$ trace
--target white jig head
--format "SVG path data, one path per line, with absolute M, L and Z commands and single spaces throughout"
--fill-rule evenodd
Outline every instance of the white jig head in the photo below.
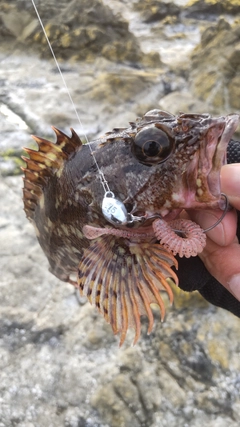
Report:
M 125 225 L 128 223 L 128 214 L 126 209 L 123 203 L 117 199 L 115 197 L 114 193 L 110 191 L 107 191 L 104 196 L 102 204 L 102 213 L 106 220 L 112 224 Z

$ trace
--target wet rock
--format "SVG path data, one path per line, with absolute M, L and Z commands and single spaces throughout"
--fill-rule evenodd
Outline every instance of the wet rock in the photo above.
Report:
M 239 370 L 239 319 L 224 310 L 218 309 L 205 302 L 197 293 L 190 295 L 175 289 L 175 301 L 172 309 L 168 306 L 166 320 L 161 324 L 158 310 L 154 309 L 155 326 L 151 335 L 147 334 L 147 319 L 143 318 L 141 339 L 135 347 L 131 347 L 134 335 L 130 330 L 123 348 L 118 347 L 118 338 L 113 335 L 111 328 L 84 299 L 80 303 L 72 286 L 60 282 L 48 272 L 48 263 L 39 247 L 31 224 L 26 220 L 22 207 L 22 177 L 0 177 L 1 208 L 0 213 L 0 303 L 0 396 L 0 427 L 14 426 L 27 427 L 39 426 L 92 427 L 136 426 L 143 427 L 179 427 L 184 426 L 237 427 L 239 419 L 239 395 L 240 391 Z M 194 54 L 190 80 L 193 84 L 191 93 L 188 83 L 188 62 L 182 67 L 171 66 L 170 73 L 163 66 L 147 70 L 141 61 L 141 68 L 113 62 L 106 58 L 125 58 L 120 49 L 105 45 L 110 50 L 90 66 L 85 63 L 61 62 L 62 69 L 84 125 L 84 130 L 90 138 L 117 126 L 124 126 L 149 109 L 161 107 L 175 113 L 179 110 L 205 112 L 216 109 L 212 104 L 214 90 L 209 98 L 195 92 L 196 78 L 209 80 L 210 65 L 225 80 L 224 99 L 231 93 L 231 109 L 238 101 L 238 74 L 239 63 L 237 23 L 232 26 L 222 19 L 218 25 L 213 25 L 203 34 L 201 44 Z M 20 146 L 30 146 L 30 134 L 34 133 L 53 140 L 49 125 L 55 125 L 67 132 L 72 125 L 81 136 L 82 129 L 77 120 L 52 62 L 22 53 L 23 45 L 15 44 L 17 27 L 29 50 L 31 35 L 40 32 L 30 1 L 20 0 L 13 5 L 3 1 L 0 6 L 1 22 L 0 37 L 5 37 L 5 42 L 0 47 L 1 70 L 0 75 L 1 94 L 0 119 L 2 134 L 0 149 L 6 169 L 10 172 L 5 154 L 20 153 Z M 62 17 L 67 6 L 72 10 L 66 17 L 78 28 L 79 16 L 74 20 L 73 2 L 43 0 L 39 4 L 40 12 L 45 22 L 56 32 L 51 19 L 58 14 Z M 95 27 L 94 11 L 82 20 L 90 29 Z M 127 29 L 114 15 L 119 32 Z M 157 40 L 164 40 L 164 33 L 159 32 Z M 65 24 L 61 20 L 60 25 L 64 36 Z M 216 80 L 212 84 L 213 89 L 218 84 Z M 73 56 L 80 53 L 74 50 Z
M 229 93 L 230 104 L 233 110 L 234 109 L 239 110 L 240 108 L 240 77 L 239 75 L 235 75 L 230 81 L 228 85 L 228 89 Z M 238 53 L 236 50 L 236 54 L 240 54 L 239 50 Z M 240 50 L 240 46 L 239 44 L 239 48 Z
M 13 175 L 17 175 L 21 173 L 21 169 L 24 165 L 25 164 L 21 158 L 21 157 L 24 153 L 23 151 L 10 149 L 3 151 L 0 148 L 0 174 L 3 176 Z
M 232 110 L 240 110 L 240 102 L 238 86 L 239 82 L 239 71 L 240 63 L 239 59 L 240 39 L 240 26 L 238 22 L 232 25 L 222 19 L 215 25 L 213 25 L 203 32 L 201 44 L 195 49 L 192 58 L 191 72 L 189 77 L 192 84 L 193 93 L 202 101 L 207 105 L 210 111 L 217 113 L 221 111 L 229 113 Z
M 173 2 L 168 2 L 163 1 L 159 2 L 158 0 L 148 0 L 146 1 L 142 0 L 138 0 L 134 5 L 135 10 L 140 12 L 141 13 L 141 17 L 144 22 L 151 22 L 160 21 L 166 18 L 167 17 L 178 17 L 180 13 L 180 7 Z
M 140 63 L 144 63 L 150 66 L 160 66 L 160 59 L 158 54 L 144 54 L 141 50 L 136 37 L 129 31 L 127 21 L 120 16 L 114 14 L 108 6 L 103 4 L 101 0 L 85 0 L 80 3 L 76 0 L 69 2 L 61 2 L 59 7 L 58 3 L 45 3 L 38 9 L 43 19 L 46 32 L 50 40 L 55 53 L 59 59 L 65 59 L 92 61 L 97 57 L 104 57 L 111 61 L 127 62 L 133 64 Z M 35 15 L 33 8 L 22 12 L 17 5 L 14 8 L 13 6 L 1 15 L 4 28 L 8 31 L 11 36 L 16 38 L 18 42 L 32 47 L 35 42 L 43 57 L 52 57 L 44 35 Z
M 159 101 L 159 105 L 160 109 L 171 112 L 174 114 L 179 114 L 180 111 L 187 112 L 202 112 L 206 110 L 206 107 L 204 103 L 190 93 L 184 90 L 182 91 L 174 91 L 163 97 Z
M 208 325 L 204 322 L 197 332 L 197 337 L 199 342 L 203 342 L 208 336 L 208 341 L 205 349 L 207 355 L 214 364 L 219 366 L 223 369 L 240 369 L 240 361 L 238 356 L 232 352 L 232 343 L 233 335 L 237 334 L 239 330 L 238 318 L 234 316 L 231 316 L 228 324 L 223 330 L 221 321 L 220 324 L 218 321 L 213 323 L 211 320 Z M 211 336 L 212 332 L 214 334 L 214 338 L 212 340 Z M 224 321 L 225 312 L 223 312 L 223 319 Z
M 133 412 L 140 423 L 146 422 L 146 416 L 144 412 L 144 407 L 141 402 L 138 389 L 137 387 L 126 374 L 120 374 L 114 378 L 113 382 L 113 386 L 116 393 L 119 397 L 130 409 Z
M 185 10 L 188 16 L 198 18 L 202 16 L 206 19 L 208 14 L 221 14 L 225 13 L 230 14 L 237 14 L 240 10 L 240 2 L 237 0 L 224 0 L 220 1 L 214 0 L 190 0 L 185 6 Z
M 32 27 L 30 33 L 36 28 L 37 24 L 36 20 L 33 21 L 31 16 L 28 12 L 23 10 L 22 12 L 16 11 L 14 7 L 8 7 L 4 8 L 2 4 L 0 15 L 0 20 L 1 26 L 0 37 L 3 42 L 7 39 L 17 39 L 21 34 L 26 33 L 26 29 L 29 25 L 29 28 Z
M 239 421 L 240 405 L 240 400 L 237 400 L 233 405 L 233 416 L 236 421 Z
M 0 321 L 1 369 L 0 391 L 2 402 L 0 413 L 1 422 L 4 427 L 17 424 L 21 427 L 36 425 L 103 427 L 125 426 L 148 427 L 170 426 L 177 427 L 189 424 L 195 427 L 201 427 L 202 423 L 212 426 L 226 427 L 230 425 L 237 427 L 240 385 L 239 378 L 239 319 L 227 312 L 209 305 L 201 306 L 198 301 L 186 299 L 186 303 L 168 310 L 167 316 L 163 324 L 159 321 L 159 313 L 154 311 L 155 323 L 154 330 L 151 335 L 147 335 L 147 323 L 143 318 L 142 335 L 138 345 L 130 347 L 134 334 L 129 332 L 123 348 L 119 349 L 118 340 L 112 333 L 111 329 L 88 303 L 79 305 L 72 286 L 60 282 L 47 271 L 47 261 L 40 249 L 31 226 L 26 219 L 22 210 L 21 191 L 22 183 L 20 177 L 8 177 L 0 181 L 1 210 L 0 215 L 0 266 L 2 273 L 0 281 L 1 295 Z
M 163 76 L 163 69 L 152 70 L 136 69 L 129 66 L 115 65 L 104 59 L 99 60 L 91 65 L 72 65 L 66 62 L 61 63 L 61 69 L 72 96 L 83 125 L 80 125 L 68 95 L 52 62 L 39 59 L 35 54 L 30 58 L 17 50 L 12 55 L 0 51 L 0 58 L 4 66 L 1 73 L 7 76 L 2 90 L 0 108 L 0 121 L 2 132 L 2 137 L 0 143 L 0 155 L 5 159 L 1 163 L 1 170 L 4 175 L 17 172 L 22 164 L 19 159 L 23 147 L 35 147 L 31 134 L 39 135 L 53 141 L 55 137 L 51 129 L 52 124 L 68 133 L 71 126 L 85 140 L 85 133 L 90 140 L 98 134 L 117 126 L 128 126 L 128 122 L 147 109 L 149 105 L 153 106 L 157 105 L 158 97 L 164 93 Z M 30 71 L 26 77 L 26 67 Z M 135 109 L 138 104 L 140 109 Z
M 127 102 L 131 102 L 132 99 L 142 98 L 144 94 L 148 95 L 151 90 L 156 91 L 157 88 L 163 92 L 163 84 L 161 78 L 161 71 L 157 72 L 139 71 L 129 72 L 129 70 L 122 70 L 121 74 L 113 72 L 114 73 L 99 73 L 95 84 L 89 96 L 92 99 L 98 102 L 105 98 L 111 106 L 119 105 L 119 99 L 122 103 Z
M 184 406 L 186 400 L 187 394 L 186 396 L 186 391 L 181 387 L 176 379 L 164 369 L 160 369 L 158 373 L 158 378 L 161 391 L 165 401 L 169 402 L 172 406 L 179 409 Z
M 155 411 L 159 411 L 161 407 L 163 399 L 164 394 L 164 390 L 159 379 L 159 373 L 156 369 L 156 366 L 149 364 L 144 364 L 143 368 L 135 380 L 135 383 L 138 389 L 142 405 L 150 420 L 152 419 Z
M 216 387 L 212 387 L 207 391 L 201 392 L 196 396 L 195 400 L 197 405 L 199 409 L 203 409 L 210 414 L 210 413 L 214 414 L 218 412 L 218 407 L 220 407 L 225 410 L 224 411 L 225 413 L 229 413 L 231 405 L 229 401 L 228 402 L 228 397 L 227 393 L 225 393 L 220 396 Z
M 199 292 L 195 291 L 188 293 L 185 292 L 179 288 L 173 287 L 174 299 L 174 305 L 177 309 L 186 307 L 192 305 L 194 305 L 194 307 L 205 308 L 209 306 L 209 303 L 203 298 Z
M 82 417 L 81 410 L 77 408 L 69 408 L 66 412 L 64 422 L 64 427 L 86 427 L 86 425 L 89 427 L 90 427 L 90 423 L 89 425 L 86 420 L 83 416 Z
M 140 351 L 136 348 L 128 348 L 122 353 L 120 353 L 119 358 L 119 362 L 120 372 L 130 372 L 135 375 L 137 373 L 141 371 L 142 371 L 143 364 L 142 355 Z
M 104 387 L 99 389 L 93 396 L 91 400 L 92 406 L 100 413 L 101 417 L 109 426 L 116 427 L 123 427 L 127 425 L 130 425 L 134 427 L 140 427 L 141 423 L 136 417 L 134 413 L 125 404 L 120 397 L 116 394 L 112 385 L 105 385 Z

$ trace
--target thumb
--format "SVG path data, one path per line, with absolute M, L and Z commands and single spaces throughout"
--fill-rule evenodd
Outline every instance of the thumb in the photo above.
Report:
M 226 194 L 229 200 L 230 204 L 238 210 L 240 210 L 240 163 L 235 163 L 237 164 L 232 164 L 224 165 L 221 170 L 221 191 Z
M 234 297 L 240 301 L 240 246 L 236 237 L 235 240 L 230 246 L 221 247 L 214 242 L 210 239 L 208 239 L 206 247 L 203 252 L 199 255 L 211 275 L 215 277 L 228 291 L 232 293 Z

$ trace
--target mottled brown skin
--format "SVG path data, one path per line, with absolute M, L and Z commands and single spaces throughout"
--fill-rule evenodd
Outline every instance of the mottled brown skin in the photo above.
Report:
M 27 165 L 25 170 L 24 201 L 26 215 L 34 225 L 39 242 L 49 261 L 51 272 L 63 281 L 76 282 L 70 276 L 78 271 L 77 283 L 80 289 L 111 324 L 114 332 L 121 332 L 121 343 L 123 342 L 128 326 L 133 326 L 136 331 L 135 342 L 140 335 L 140 314 L 146 314 L 149 319 L 149 330 L 151 330 L 153 321 L 149 307 L 151 302 L 157 302 L 163 312 L 164 308 L 157 294 L 163 286 L 172 300 L 172 293 L 166 281 L 166 277 L 172 277 L 177 283 L 177 279 L 170 267 L 177 264 L 174 257 L 161 248 L 152 237 L 136 242 L 116 236 L 104 236 L 92 242 L 84 236 L 82 230 L 84 225 L 105 228 L 110 224 L 104 219 L 101 208 L 104 192 L 94 160 L 87 145 L 83 145 L 74 131 L 71 138 L 56 130 L 57 138 L 56 144 L 34 137 L 39 146 L 39 151 L 27 150 L 31 159 L 26 159 Z M 221 199 L 220 184 L 220 167 L 225 163 L 226 147 L 238 123 L 239 115 L 230 115 L 225 117 L 213 118 L 206 114 L 181 114 L 177 116 L 157 110 L 152 110 L 125 129 L 116 129 L 91 143 L 98 164 L 115 196 L 126 204 L 127 209 L 136 215 L 160 215 L 167 221 L 176 217 L 182 209 L 218 208 Z M 140 130 L 156 128 L 166 134 L 170 145 L 169 154 L 158 164 L 148 165 L 134 156 L 134 141 Z M 147 220 L 146 227 L 151 225 L 151 221 Z M 98 263 L 98 272 L 94 267 Z

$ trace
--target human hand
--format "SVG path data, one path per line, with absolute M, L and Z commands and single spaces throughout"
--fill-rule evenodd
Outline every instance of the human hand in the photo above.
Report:
M 240 301 L 240 245 L 236 236 L 237 224 L 237 216 L 236 209 L 240 211 L 240 163 L 224 165 L 221 171 L 221 191 L 227 195 L 230 205 L 235 208 L 227 213 L 222 222 L 217 226 L 207 233 L 207 244 L 203 251 L 199 256 L 210 274 L 218 280 L 234 297 Z M 204 210 L 206 211 L 194 211 L 190 212 L 191 219 L 199 224 L 204 230 L 216 222 L 218 218 L 222 215 L 221 211 Z

